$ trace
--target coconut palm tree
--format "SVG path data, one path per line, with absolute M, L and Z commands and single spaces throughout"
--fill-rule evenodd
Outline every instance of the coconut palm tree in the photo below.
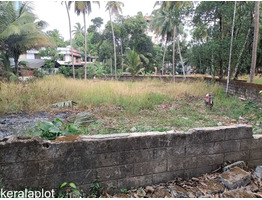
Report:
M 76 23 L 74 27 L 74 30 L 72 31 L 74 35 L 74 38 L 76 38 L 80 35 L 84 35 L 84 29 L 81 25 L 80 23 Z
M 38 48 L 49 45 L 49 43 L 46 36 L 42 32 L 42 30 L 45 26 L 47 24 L 43 21 L 36 21 L 37 19 L 35 15 L 31 12 L 30 8 L 27 3 L 22 4 L 18 11 L 14 10 L 12 2 L 7 2 L 6 6 L 8 7 L 8 12 L 6 13 L 8 17 L 7 21 L 4 26 L 1 27 L 0 37 L 0 41 L 5 44 L 8 48 L 6 52 L 9 56 L 14 58 L 16 75 L 18 72 L 18 60 L 20 55 L 24 53 L 28 50 L 34 48 Z
M 226 88 L 226 93 L 228 93 L 229 81 L 230 79 L 231 65 L 232 49 L 233 44 L 234 28 L 235 21 L 236 9 L 236 2 L 237 4 L 236 0 L 234 6 L 233 19 L 231 33 L 231 39 L 230 46 L 229 59 L 228 70 L 228 74 Z
M 130 72 L 132 77 L 132 81 L 134 82 L 135 75 L 141 70 L 142 63 L 140 59 L 140 56 L 134 51 L 136 50 L 129 50 L 127 53 L 126 59 L 125 66 L 127 66 L 127 71 L 129 71 Z
M 72 37 L 71 22 L 69 11 L 70 9 L 70 4 L 69 4 L 65 1 L 64 1 L 68 17 L 69 27 L 70 42 L 71 52 L 72 67 L 73 69 L 73 77 L 75 80 L 75 72 L 74 61 L 73 52 Z
M 88 14 L 89 15 L 92 11 L 92 3 L 95 3 L 99 5 L 100 7 L 100 3 L 97 1 L 75 1 L 75 11 L 79 16 L 82 12 L 83 16 L 84 24 L 84 32 L 85 48 L 85 53 L 84 58 L 85 66 L 85 81 L 87 78 L 87 53 L 86 51 L 87 47 L 87 43 L 86 39 L 87 35 L 86 20 L 86 14 Z
M 250 83 L 254 83 L 253 82 L 255 71 L 257 55 L 257 46 L 258 42 L 259 28 L 259 11 L 260 1 L 255 1 L 255 7 L 254 11 L 255 13 L 254 28 L 253 45 L 252 56 L 252 60 L 250 72 Z
M 120 13 L 122 12 L 122 8 L 121 7 L 125 5 L 121 2 L 117 1 L 108 1 L 106 5 L 106 11 L 109 11 L 110 20 L 111 24 L 112 32 L 113 41 L 114 49 L 114 57 L 115 73 L 115 79 L 117 79 L 117 75 L 116 58 L 116 49 L 115 40 L 113 24 L 112 19 L 112 14 L 117 15 L 119 15 L 119 11 Z
M 180 25 L 181 21 L 181 17 L 187 7 L 191 6 L 191 2 L 173 1 L 157 1 L 154 6 L 159 6 L 160 4 L 160 9 L 156 10 L 156 14 L 153 18 L 151 26 L 154 31 L 155 29 L 155 33 L 159 35 L 164 39 L 165 36 L 166 38 L 166 43 L 171 40 L 171 36 L 173 35 L 173 71 L 173 81 L 175 81 L 175 43 L 177 40 L 179 55 L 180 55 L 180 59 L 183 65 L 182 57 L 179 44 L 179 37 L 177 37 L 178 33 L 177 28 Z M 163 69 L 166 47 L 165 48 L 162 64 Z M 185 71 L 184 66 L 183 68 L 183 73 Z M 184 78 L 185 77 L 185 73 L 184 74 Z

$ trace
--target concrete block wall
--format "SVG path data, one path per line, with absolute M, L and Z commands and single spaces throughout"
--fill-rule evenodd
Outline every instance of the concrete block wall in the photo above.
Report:
M 0 141 L 0 176 L 5 187 L 9 189 L 37 188 L 53 189 L 57 188 L 64 182 L 73 182 L 81 188 L 87 191 L 97 174 L 102 182 L 107 185 L 109 191 L 118 191 L 122 188 L 127 188 L 150 185 L 168 181 L 178 177 L 187 178 L 199 176 L 205 173 L 211 172 L 223 164 L 224 161 L 230 161 L 245 160 L 251 168 L 262 163 L 262 138 L 252 135 L 252 127 L 243 125 L 236 125 L 234 126 L 193 129 L 185 133 L 169 132 L 160 132 L 138 133 L 105 135 L 87 136 L 69 136 L 61 137 L 54 141 L 42 141 L 39 137 L 21 139 L 13 136 Z

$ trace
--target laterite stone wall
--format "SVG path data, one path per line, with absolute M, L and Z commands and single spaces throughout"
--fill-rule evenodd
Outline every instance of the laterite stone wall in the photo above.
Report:
M 87 191 L 90 185 L 98 174 L 102 182 L 106 184 L 110 191 L 118 191 L 122 188 L 128 188 L 155 184 L 168 181 L 177 177 L 188 178 L 210 172 L 216 169 L 226 161 L 232 161 L 243 160 L 247 162 L 250 167 L 262 164 L 262 139 L 258 136 L 253 136 L 251 126 L 239 125 L 234 126 L 193 129 L 185 133 L 179 132 L 155 132 L 122 134 L 87 136 L 83 135 L 79 136 L 73 136 L 61 137 L 54 141 L 43 141 L 39 137 L 29 138 L 20 138 L 13 136 L 4 139 L 0 141 L 0 176 L 5 188 L 15 190 L 27 188 L 38 188 L 53 189 L 57 188 L 64 182 L 73 182 L 81 188 Z

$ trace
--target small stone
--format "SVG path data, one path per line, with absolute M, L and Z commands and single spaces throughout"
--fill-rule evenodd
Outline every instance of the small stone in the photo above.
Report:
M 238 167 L 242 169 L 246 169 L 247 167 L 244 161 L 238 161 L 233 163 L 229 165 L 228 165 L 223 168 L 223 172 L 224 172 L 232 168 L 237 166 Z
M 139 188 L 137 191 L 137 195 L 140 197 L 145 197 L 146 195 L 146 193 L 143 188 Z
M 231 122 L 233 123 L 237 123 L 237 120 L 236 119 L 232 119 Z
M 154 194 L 153 192 L 152 198 L 167 198 L 171 197 L 170 193 L 165 189 L 157 189 L 159 188 L 155 189 Z
M 136 131 L 136 129 L 137 128 L 133 127 L 129 130 L 132 132 Z
M 151 186 L 146 186 L 145 190 L 146 192 L 150 192 L 153 193 L 155 189 Z
M 222 126 L 223 125 L 220 121 L 219 123 L 218 121 L 217 126 Z
M 188 195 L 186 190 L 179 186 L 175 185 L 173 186 L 169 186 L 169 188 L 171 191 L 171 192 L 175 197 L 176 198 L 188 198 Z
M 242 120 L 245 119 L 241 116 L 239 116 L 239 120 Z
M 232 190 L 231 190 L 223 193 L 222 196 L 224 198 L 256 198 L 256 196 L 252 193 L 247 191 L 243 188 L 238 189 Z
M 255 170 L 254 175 L 260 178 L 261 180 L 262 178 L 262 166 L 257 166 Z
M 249 184 L 251 180 L 251 174 L 245 171 L 238 167 L 234 167 L 219 175 L 219 180 L 229 189 L 235 189 L 238 187 L 245 186 Z
M 188 120 L 190 118 L 184 117 L 182 117 L 183 119 Z

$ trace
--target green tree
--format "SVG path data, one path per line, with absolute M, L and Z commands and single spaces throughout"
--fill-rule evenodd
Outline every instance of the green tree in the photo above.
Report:
M 47 47 L 46 49 L 42 50 L 39 51 L 39 56 L 43 57 L 47 57 L 45 59 L 45 68 L 48 68 L 50 73 L 54 73 L 54 69 L 57 61 L 58 60 L 62 59 L 63 55 L 60 55 L 58 50 L 55 48 Z
M 119 11 L 120 13 L 122 12 L 122 8 L 121 7 L 125 5 L 121 2 L 115 1 L 109 1 L 108 3 L 107 1 L 106 7 L 106 11 L 110 12 L 109 13 L 111 25 L 112 30 L 112 34 L 114 49 L 114 58 L 115 74 L 115 79 L 117 79 L 117 74 L 116 57 L 116 49 L 115 40 L 114 29 L 112 21 L 112 14 L 119 15 Z
M 74 35 L 74 39 L 75 38 L 79 36 L 83 36 L 84 34 L 84 27 L 82 27 L 80 23 L 76 23 L 74 27 L 74 30 L 72 31 Z
M 73 77 L 75 80 L 75 71 L 74 62 L 73 51 L 72 36 L 71 20 L 70 16 L 69 11 L 70 8 L 68 3 L 65 1 L 65 3 L 64 1 L 68 17 L 69 29 L 70 42 L 71 52 L 71 57 L 73 73 Z
M 134 83 L 135 76 L 141 69 L 142 63 L 138 54 L 133 50 L 129 50 L 127 53 L 126 59 L 125 61 L 127 68 L 127 72 L 128 70 L 131 74 L 132 76 L 132 80 Z
M 257 46 L 258 42 L 259 28 L 259 11 L 260 1 L 255 1 L 255 6 L 254 11 L 255 15 L 254 32 L 253 43 L 252 56 L 252 60 L 250 72 L 250 83 L 254 83 L 253 82 L 255 71 L 257 55 Z
M 39 48 L 46 45 L 50 45 L 46 37 L 42 32 L 42 30 L 46 24 L 45 22 L 41 21 L 37 21 L 36 16 L 32 12 L 30 8 L 27 3 L 22 4 L 18 11 L 14 10 L 13 2 L 1 2 L 0 7 L 2 13 L 3 10 L 3 15 L 7 16 L 1 16 L 2 18 L 6 18 L 7 21 L 0 25 L 0 38 L 1 44 L 8 46 L 6 53 L 9 56 L 14 58 L 16 75 L 18 72 L 18 60 L 20 55 L 24 53 L 28 50 L 34 48 L 38 49 Z
M 85 73 L 85 81 L 87 78 L 87 51 L 86 53 L 87 47 L 87 43 L 86 38 L 87 34 L 86 21 L 86 14 L 88 14 L 89 15 L 92 11 L 92 3 L 96 3 L 96 4 L 100 5 L 98 1 L 75 1 L 75 11 L 79 16 L 82 12 L 83 16 L 84 24 L 84 34 L 85 46 L 84 51 Z

